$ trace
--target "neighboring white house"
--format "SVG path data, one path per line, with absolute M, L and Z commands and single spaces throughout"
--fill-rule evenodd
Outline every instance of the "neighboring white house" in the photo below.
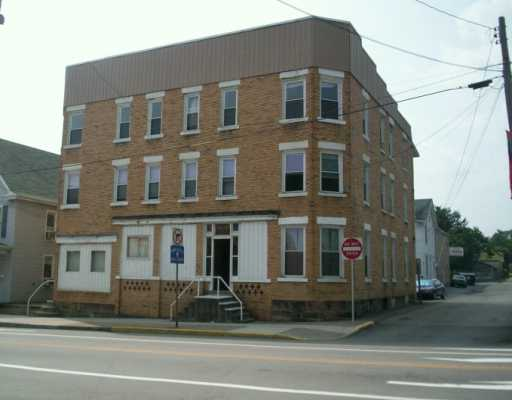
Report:
M 420 260 L 421 266 L 421 276 L 425 279 L 438 279 L 447 284 L 446 280 L 449 275 L 449 271 L 445 271 L 450 267 L 444 261 L 448 252 L 448 241 L 437 237 L 440 235 L 447 235 L 438 227 L 434 204 L 432 199 L 419 199 L 414 201 L 415 211 L 415 244 L 416 258 Z

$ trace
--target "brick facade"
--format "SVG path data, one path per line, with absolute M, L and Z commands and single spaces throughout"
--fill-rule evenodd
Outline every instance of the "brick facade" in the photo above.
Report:
M 166 90 L 163 98 L 162 139 L 145 140 L 148 107 L 145 94 L 133 95 L 129 143 L 113 144 L 116 132 L 116 105 L 113 99 L 87 103 L 81 147 L 62 150 L 62 165 L 80 164 L 80 208 L 59 210 L 58 237 L 83 237 L 113 235 L 118 239 L 112 244 L 111 293 L 98 293 L 57 289 L 54 300 L 62 306 L 95 304 L 108 305 L 112 313 L 132 316 L 167 317 L 174 297 L 174 282 L 160 279 L 161 227 L 156 218 L 170 215 L 179 216 L 235 215 L 273 210 L 279 218 L 308 217 L 305 239 L 305 282 L 281 282 L 281 227 L 276 219 L 267 221 L 267 282 L 233 282 L 233 287 L 253 315 L 260 319 L 279 319 L 340 318 L 349 311 L 350 287 L 350 266 L 346 261 L 344 279 L 333 282 L 320 282 L 320 229 L 316 217 L 345 217 L 344 235 L 362 237 L 364 224 L 371 224 L 370 279 L 365 280 L 362 261 L 356 261 L 356 296 L 359 312 L 374 310 L 400 302 L 405 302 L 415 293 L 413 272 L 414 248 L 413 182 L 412 159 L 415 151 L 409 144 L 405 151 L 406 169 L 402 165 L 402 131 L 398 127 L 394 130 L 395 156 L 393 160 L 379 150 L 380 110 L 376 108 L 370 110 L 369 141 L 363 138 L 361 111 L 363 87 L 350 72 L 344 72 L 342 104 L 345 123 L 337 124 L 318 121 L 320 105 L 320 77 L 318 68 L 314 67 L 305 75 L 307 121 L 282 125 L 282 81 L 277 73 L 240 79 L 238 90 L 238 129 L 218 133 L 221 94 L 218 82 L 203 84 L 200 96 L 200 134 L 187 136 L 179 134 L 183 128 L 183 95 L 180 89 Z M 152 279 L 124 279 L 121 269 L 122 235 L 123 226 L 115 221 L 155 221 Z M 280 198 L 282 154 L 277 145 L 296 141 L 307 141 L 305 152 L 306 196 Z M 343 196 L 329 197 L 320 195 L 320 141 L 343 144 Z M 238 148 L 236 175 L 236 200 L 216 200 L 218 189 L 218 149 Z M 182 170 L 179 153 L 200 152 L 198 161 L 197 202 L 180 203 Z M 397 234 L 397 282 L 382 282 L 382 270 L 381 229 Z M 145 189 L 145 156 L 161 155 L 160 202 L 153 205 L 143 204 Z M 112 160 L 129 158 L 128 175 L 128 205 L 120 207 L 111 207 L 114 175 Z M 379 186 L 381 168 L 395 177 L 395 215 L 381 210 Z M 205 222 L 198 222 L 196 237 L 196 275 L 204 275 L 204 252 Z M 363 153 L 370 158 L 370 206 L 363 205 Z M 403 184 L 407 186 L 408 206 L 408 223 L 403 222 Z M 407 246 L 410 278 L 405 282 L 403 246 Z M 64 113 L 63 145 L 67 141 L 68 113 Z M 64 177 L 61 173 L 59 203 L 63 203 Z M 194 298 L 190 291 L 182 300 L 183 307 Z M 378 104 L 372 97 L 370 107 Z M 188 283 L 180 282 L 180 291 Z

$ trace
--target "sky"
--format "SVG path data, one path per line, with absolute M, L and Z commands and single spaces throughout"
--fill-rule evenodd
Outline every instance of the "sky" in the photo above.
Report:
M 301 13 L 273 0 L 244 1 L 240 0 L 193 1 L 157 0 L 44 0 L 3 0 L 1 12 L 5 17 L 5 24 L 0 26 L 0 137 L 56 153 L 60 153 L 65 69 L 67 65 L 110 56 L 303 17 Z M 470 226 L 478 226 L 487 236 L 499 229 L 512 229 L 512 202 L 508 179 L 508 162 L 506 136 L 507 122 L 504 95 L 500 89 L 504 79 L 496 78 L 491 87 L 478 92 L 468 89 L 453 91 L 399 104 L 399 109 L 411 125 L 420 156 L 415 162 L 415 198 L 433 198 L 435 204 L 458 210 L 468 221 Z M 288 0 L 292 4 L 318 16 L 350 21 L 360 34 L 412 51 L 451 62 L 479 67 L 501 63 L 501 49 L 492 39 L 492 31 L 444 15 L 411 0 Z M 363 39 L 363 45 L 374 61 L 389 90 L 397 100 L 442 89 L 466 85 L 484 78 L 484 72 L 437 63 L 408 55 Z M 508 35 L 512 43 L 512 0 L 426 0 L 432 5 L 462 17 L 494 27 L 502 14 L 509 24 Z M 488 71 L 486 77 L 501 76 L 500 71 Z

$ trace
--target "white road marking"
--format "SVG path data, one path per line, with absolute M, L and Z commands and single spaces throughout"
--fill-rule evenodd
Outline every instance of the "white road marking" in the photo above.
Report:
M 425 359 L 431 360 L 448 361 L 452 362 L 469 363 L 500 363 L 498 364 L 507 363 L 512 363 L 512 357 L 506 357 L 484 358 L 454 358 L 432 357 L 428 357 Z
M 512 384 L 509 382 L 494 382 L 491 384 L 480 384 L 474 383 L 464 384 L 442 383 L 413 382 L 401 381 L 389 381 L 386 383 L 393 385 L 399 385 L 420 387 L 443 388 L 461 389 L 478 390 L 484 390 L 507 391 L 512 391 Z
M 349 352 L 373 353 L 392 354 L 403 354 L 422 355 L 426 354 L 445 355 L 468 355 L 475 356 L 474 352 L 469 353 L 462 351 L 432 351 L 429 347 L 427 351 L 421 348 L 413 349 L 396 349 L 374 348 L 370 347 L 364 348 L 360 348 L 344 346 L 334 347 L 310 346 L 282 345 L 271 345 L 243 343 L 185 340 L 144 339 L 139 337 L 127 337 L 101 336 L 54 334 L 15 332 L 4 332 L 0 331 L 0 335 L 65 338 L 65 339 L 112 341 L 124 342 L 145 343 L 189 345 L 232 347 L 236 347 L 262 349 L 288 350 L 301 351 Z M 501 354 L 493 353 L 484 353 L 479 355 L 494 356 L 498 356 Z
M 512 348 L 472 348 L 452 347 L 434 347 L 431 349 L 437 350 L 437 349 L 441 350 L 450 351 L 457 351 L 462 350 L 466 351 L 479 352 L 485 351 L 496 352 L 512 352 Z
M 291 394 L 315 396 L 332 397 L 365 399 L 382 400 L 435 400 L 433 399 L 389 396 L 373 394 L 364 394 L 340 392 L 313 390 L 307 390 L 287 388 L 235 384 L 216 382 L 200 381 L 177 379 L 159 378 L 112 374 L 71 370 L 67 370 L 48 368 L 44 368 L 13 364 L 6 364 L 0 363 L 0 368 L 5 368 L 30 371 L 48 373 L 102 378 L 146 382 L 165 383 L 207 387 L 213 387 L 227 389 L 243 390 Z

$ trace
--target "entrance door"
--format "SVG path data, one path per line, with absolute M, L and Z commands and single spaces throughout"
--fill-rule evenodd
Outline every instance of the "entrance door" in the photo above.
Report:
M 213 275 L 222 277 L 228 286 L 230 283 L 230 239 L 214 239 L 214 264 Z M 221 283 L 220 290 L 228 290 Z

